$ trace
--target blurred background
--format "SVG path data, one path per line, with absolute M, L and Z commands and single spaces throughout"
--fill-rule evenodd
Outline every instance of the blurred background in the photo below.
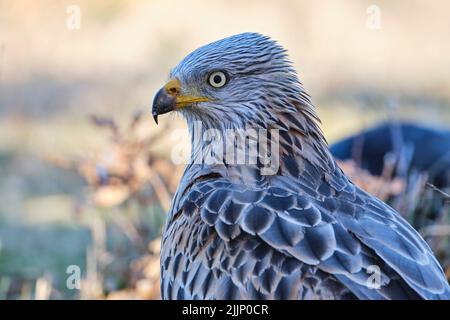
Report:
M 184 167 L 170 162 L 171 146 L 181 140 L 188 147 L 187 134 L 174 137 L 173 130 L 186 127 L 182 120 L 172 115 L 161 117 L 159 126 L 155 125 L 150 114 L 150 105 L 154 94 L 167 78 L 168 72 L 185 55 L 201 45 L 237 33 L 253 31 L 271 36 L 287 48 L 301 79 L 318 109 L 325 135 L 330 143 L 381 121 L 396 119 L 414 121 L 440 130 L 450 129 L 450 5 L 447 1 L 372 1 L 172 1 L 164 0 L 142 1 L 45 1 L 0 0 L 0 299 L 159 299 L 159 237 L 172 196 Z M 405 208 L 405 202 L 418 193 L 406 193 L 403 181 L 374 177 L 347 164 L 347 169 L 369 189 L 392 190 L 391 194 L 379 194 L 388 201 L 393 196 L 402 196 L 402 213 L 428 238 L 449 276 L 449 205 L 442 198 L 431 200 L 433 190 L 426 191 L 425 204 Z M 416 214 L 423 214 L 422 206 L 430 207 L 430 200 L 438 214 L 432 219 L 416 219 Z M 73 270 L 79 270 L 80 288 Z

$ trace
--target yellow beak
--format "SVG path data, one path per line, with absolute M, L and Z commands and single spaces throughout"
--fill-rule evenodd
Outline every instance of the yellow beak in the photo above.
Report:
M 162 114 L 191 105 L 194 103 L 210 101 L 205 97 L 200 97 L 189 95 L 181 95 L 182 90 L 180 82 L 178 79 L 172 79 L 162 88 L 158 91 L 153 101 L 152 113 L 156 123 L 157 121 L 158 115 Z

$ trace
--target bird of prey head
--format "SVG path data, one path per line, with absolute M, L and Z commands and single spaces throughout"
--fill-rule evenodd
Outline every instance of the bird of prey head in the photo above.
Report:
M 203 131 L 213 128 L 225 133 L 227 129 L 240 129 L 249 128 L 270 130 L 271 129 L 281 130 L 279 154 L 291 157 L 306 157 L 319 166 L 327 170 L 334 168 L 334 164 L 331 160 L 323 134 L 317 124 L 319 120 L 308 95 L 305 91 L 284 49 L 269 37 L 254 33 L 244 33 L 220 40 L 204 46 L 194 51 L 184 58 L 170 73 L 170 79 L 164 87 L 159 90 L 154 99 L 152 112 L 156 123 L 159 115 L 173 111 L 181 112 L 191 129 L 195 121 L 201 121 Z M 291 136 L 297 136 L 298 146 L 293 146 Z
M 292 104 L 287 102 L 291 99 L 297 99 L 303 91 L 295 73 L 283 49 L 273 41 L 267 37 L 251 33 L 244 33 L 209 44 L 194 51 L 181 61 L 170 73 L 170 80 L 159 92 L 155 98 L 153 110 L 154 116 L 174 110 L 182 112 L 188 120 L 198 119 L 207 122 L 216 127 L 240 127 L 248 124 L 266 126 L 271 124 L 275 119 L 277 108 L 293 108 Z
M 270 177 L 259 174 L 263 161 L 237 166 L 226 163 L 216 166 L 205 164 L 188 163 L 170 209 L 162 238 L 161 261 L 161 290 L 163 299 L 450 299 L 450 289 L 442 270 L 425 241 L 394 209 L 354 185 L 338 167 L 329 152 L 312 105 L 283 49 L 267 37 L 252 33 L 244 33 L 209 44 L 192 52 L 172 70 L 169 81 L 155 96 L 152 109 L 155 120 L 162 114 L 172 111 L 182 112 L 191 130 L 195 122 L 201 122 L 203 130 L 215 129 L 224 135 L 230 129 L 252 128 L 278 131 L 280 167 Z M 206 143 L 193 134 L 193 149 Z

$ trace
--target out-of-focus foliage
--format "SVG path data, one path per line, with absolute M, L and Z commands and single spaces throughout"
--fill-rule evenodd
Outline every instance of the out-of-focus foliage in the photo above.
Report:
M 163 159 L 154 153 L 152 146 L 168 128 L 167 124 L 159 134 L 147 135 L 139 134 L 139 127 L 143 122 L 143 112 L 136 112 L 125 126 L 121 127 L 112 117 L 90 116 L 91 123 L 99 129 L 99 134 L 106 134 L 110 137 L 101 150 L 93 154 L 74 160 L 55 155 L 47 155 L 47 160 L 57 166 L 74 171 L 83 177 L 88 187 L 85 201 L 78 203 L 78 210 L 83 211 L 91 207 L 93 217 L 88 218 L 93 240 L 93 248 L 87 252 L 87 261 L 91 261 L 92 267 L 87 269 L 87 273 L 81 284 L 80 298 L 135 299 L 155 299 L 159 297 L 159 239 L 149 242 L 149 240 L 159 234 L 163 218 L 156 212 L 147 212 L 146 208 L 153 207 L 161 208 L 165 213 L 169 210 L 172 196 L 176 189 L 182 166 L 174 166 L 171 161 Z M 122 285 L 112 288 L 106 288 L 109 278 L 115 276 L 107 273 L 108 259 L 121 258 L 115 247 L 107 248 L 107 233 L 108 221 L 114 226 L 120 228 L 129 239 L 132 245 L 139 249 L 139 254 L 119 268 L 123 268 Z M 147 226 L 143 218 L 133 219 L 132 215 L 139 215 L 143 212 L 151 217 L 151 224 Z M 48 286 L 35 288 L 48 292 Z
M 178 173 L 176 172 L 178 168 L 168 160 L 163 159 L 154 154 L 151 149 L 153 143 L 158 140 L 168 126 L 157 134 L 146 137 L 139 136 L 138 127 L 142 122 L 143 112 L 137 112 L 132 118 L 125 130 L 121 130 L 112 117 L 91 116 L 92 123 L 98 127 L 105 128 L 109 133 L 109 143 L 106 143 L 101 151 L 74 161 L 70 161 L 58 155 L 50 155 L 46 158 L 57 166 L 77 171 L 92 189 L 92 194 L 89 199 L 95 206 L 103 208 L 111 208 L 122 204 L 128 200 L 134 199 L 141 205 L 148 205 L 156 200 L 166 212 L 170 208 L 171 194 L 176 190 Z
M 384 176 L 376 176 L 372 175 L 367 171 L 358 167 L 352 160 L 346 161 L 338 161 L 339 165 L 351 180 L 356 184 L 368 192 L 376 196 L 385 202 L 390 196 L 395 196 L 400 194 L 405 191 L 405 182 L 398 178 L 382 175 Z

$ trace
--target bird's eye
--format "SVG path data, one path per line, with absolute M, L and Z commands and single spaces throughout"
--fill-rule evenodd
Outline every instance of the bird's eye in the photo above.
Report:
M 220 71 L 217 71 L 210 74 L 208 80 L 209 84 L 214 87 L 217 88 L 223 87 L 226 84 L 227 80 L 226 74 Z

